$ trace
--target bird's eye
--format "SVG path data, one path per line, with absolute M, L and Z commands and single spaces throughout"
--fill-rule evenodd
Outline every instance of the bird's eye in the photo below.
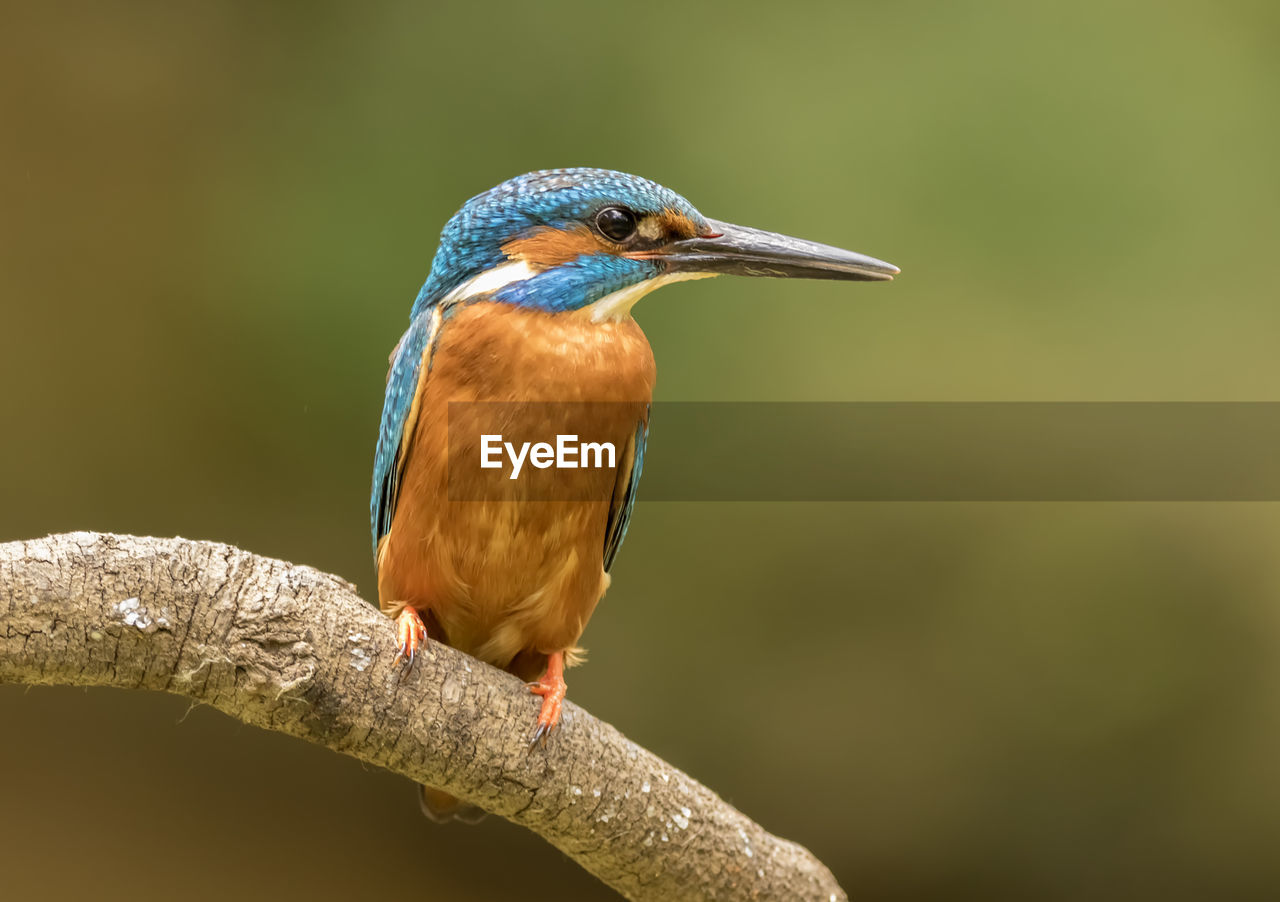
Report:
M 625 208 L 619 207 L 607 207 L 597 213 L 595 221 L 598 229 L 606 237 L 616 242 L 623 242 L 633 234 L 637 227 L 637 219 L 635 213 Z

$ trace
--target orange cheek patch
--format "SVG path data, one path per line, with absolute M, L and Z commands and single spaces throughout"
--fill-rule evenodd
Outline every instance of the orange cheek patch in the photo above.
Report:
M 657 217 L 666 235 L 672 240 L 680 240 L 695 237 L 698 233 L 698 227 L 684 214 L 671 208 L 666 208 Z
M 522 237 L 514 239 L 501 246 L 501 250 L 509 259 L 526 261 L 532 266 L 548 268 L 560 265 L 583 255 L 597 253 L 608 248 L 585 226 L 574 226 L 564 230 L 547 227 L 541 227 Z

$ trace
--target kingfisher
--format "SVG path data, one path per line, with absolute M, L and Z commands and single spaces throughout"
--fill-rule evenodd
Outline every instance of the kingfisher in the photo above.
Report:
M 371 522 L 380 609 L 393 619 L 400 654 L 409 667 L 427 639 L 443 642 L 520 677 L 542 701 L 529 745 L 544 744 L 559 722 L 566 691 L 564 670 L 582 660 L 579 638 L 606 589 L 630 520 L 643 465 L 655 371 L 653 353 L 631 310 L 641 297 L 668 283 L 727 274 L 863 281 L 890 281 L 899 269 L 879 259 L 821 244 L 706 218 L 682 196 L 645 178 L 605 169 L 569 168 L 533 172 L 510 179 L 466 201 L 443 229 L 427 280 L 412 305 L 409 325 L 391 354 L 372 479 Z M 512 433 L 545 431 L 556 405 L 586 405 L 592 432 L 618 450 L 611 465 L 567 500 L 533 497 L 518 478 L 490 480 L 479 498 L 458 484 L 474 471 L 457 466 L 457 447 L 475 448 L 475 434 L 459 445 L 449 439 L 451 407 L 492 402 L 504 405 L 503 426 Z M 421 787 L 422 811 L 435 820 L 474 820 L 481 811 L 433 788 Z

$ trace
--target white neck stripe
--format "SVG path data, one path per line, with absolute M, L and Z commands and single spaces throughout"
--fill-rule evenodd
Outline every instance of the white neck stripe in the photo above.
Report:
M 494 293 L 508 285 L 532 278 L 540 272 L 523 260 L 513 260 L 484 271 L 457 286 L 442 298 L 440 303 L 445 306 L 470 300 Z
M 642 297 L 666 284 L 682 281 L 713 277 L 715 273 L 682 272 L 662 274 L 615 291 L 584 307 L 578 311 L 589 315 L 592 322 L 620 321 L 630 316 L 631 309 Z M 441 299 L 440 306 L 445 307 L 491 295 L 509 285 L 530 279 L 542 272 L 523 260 L 512 260 L 480 273 L 458 285 Z

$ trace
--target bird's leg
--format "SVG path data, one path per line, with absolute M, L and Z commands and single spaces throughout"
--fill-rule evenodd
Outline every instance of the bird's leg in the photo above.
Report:
M 426 642 L 426 631 L 425 626 L 418 612 L 412 605 L 406 604 L 395 617 L 397 639 L 400 657 L 404 657 L 411 667 L 418 649 Z
M 530 747 L 538 744 L 545 745 L 548 735 L 557 728 L 560 720 L 562 705 L 566 695 L 567 687 L 563 677 L 564 665 L 564 652 L 557 651 L 549 655 L 546 670 L 541 679 L 528 685 L 531 692 L 542 697 L 542 703 L 537 723 L 537 727 L 530 742 Z

